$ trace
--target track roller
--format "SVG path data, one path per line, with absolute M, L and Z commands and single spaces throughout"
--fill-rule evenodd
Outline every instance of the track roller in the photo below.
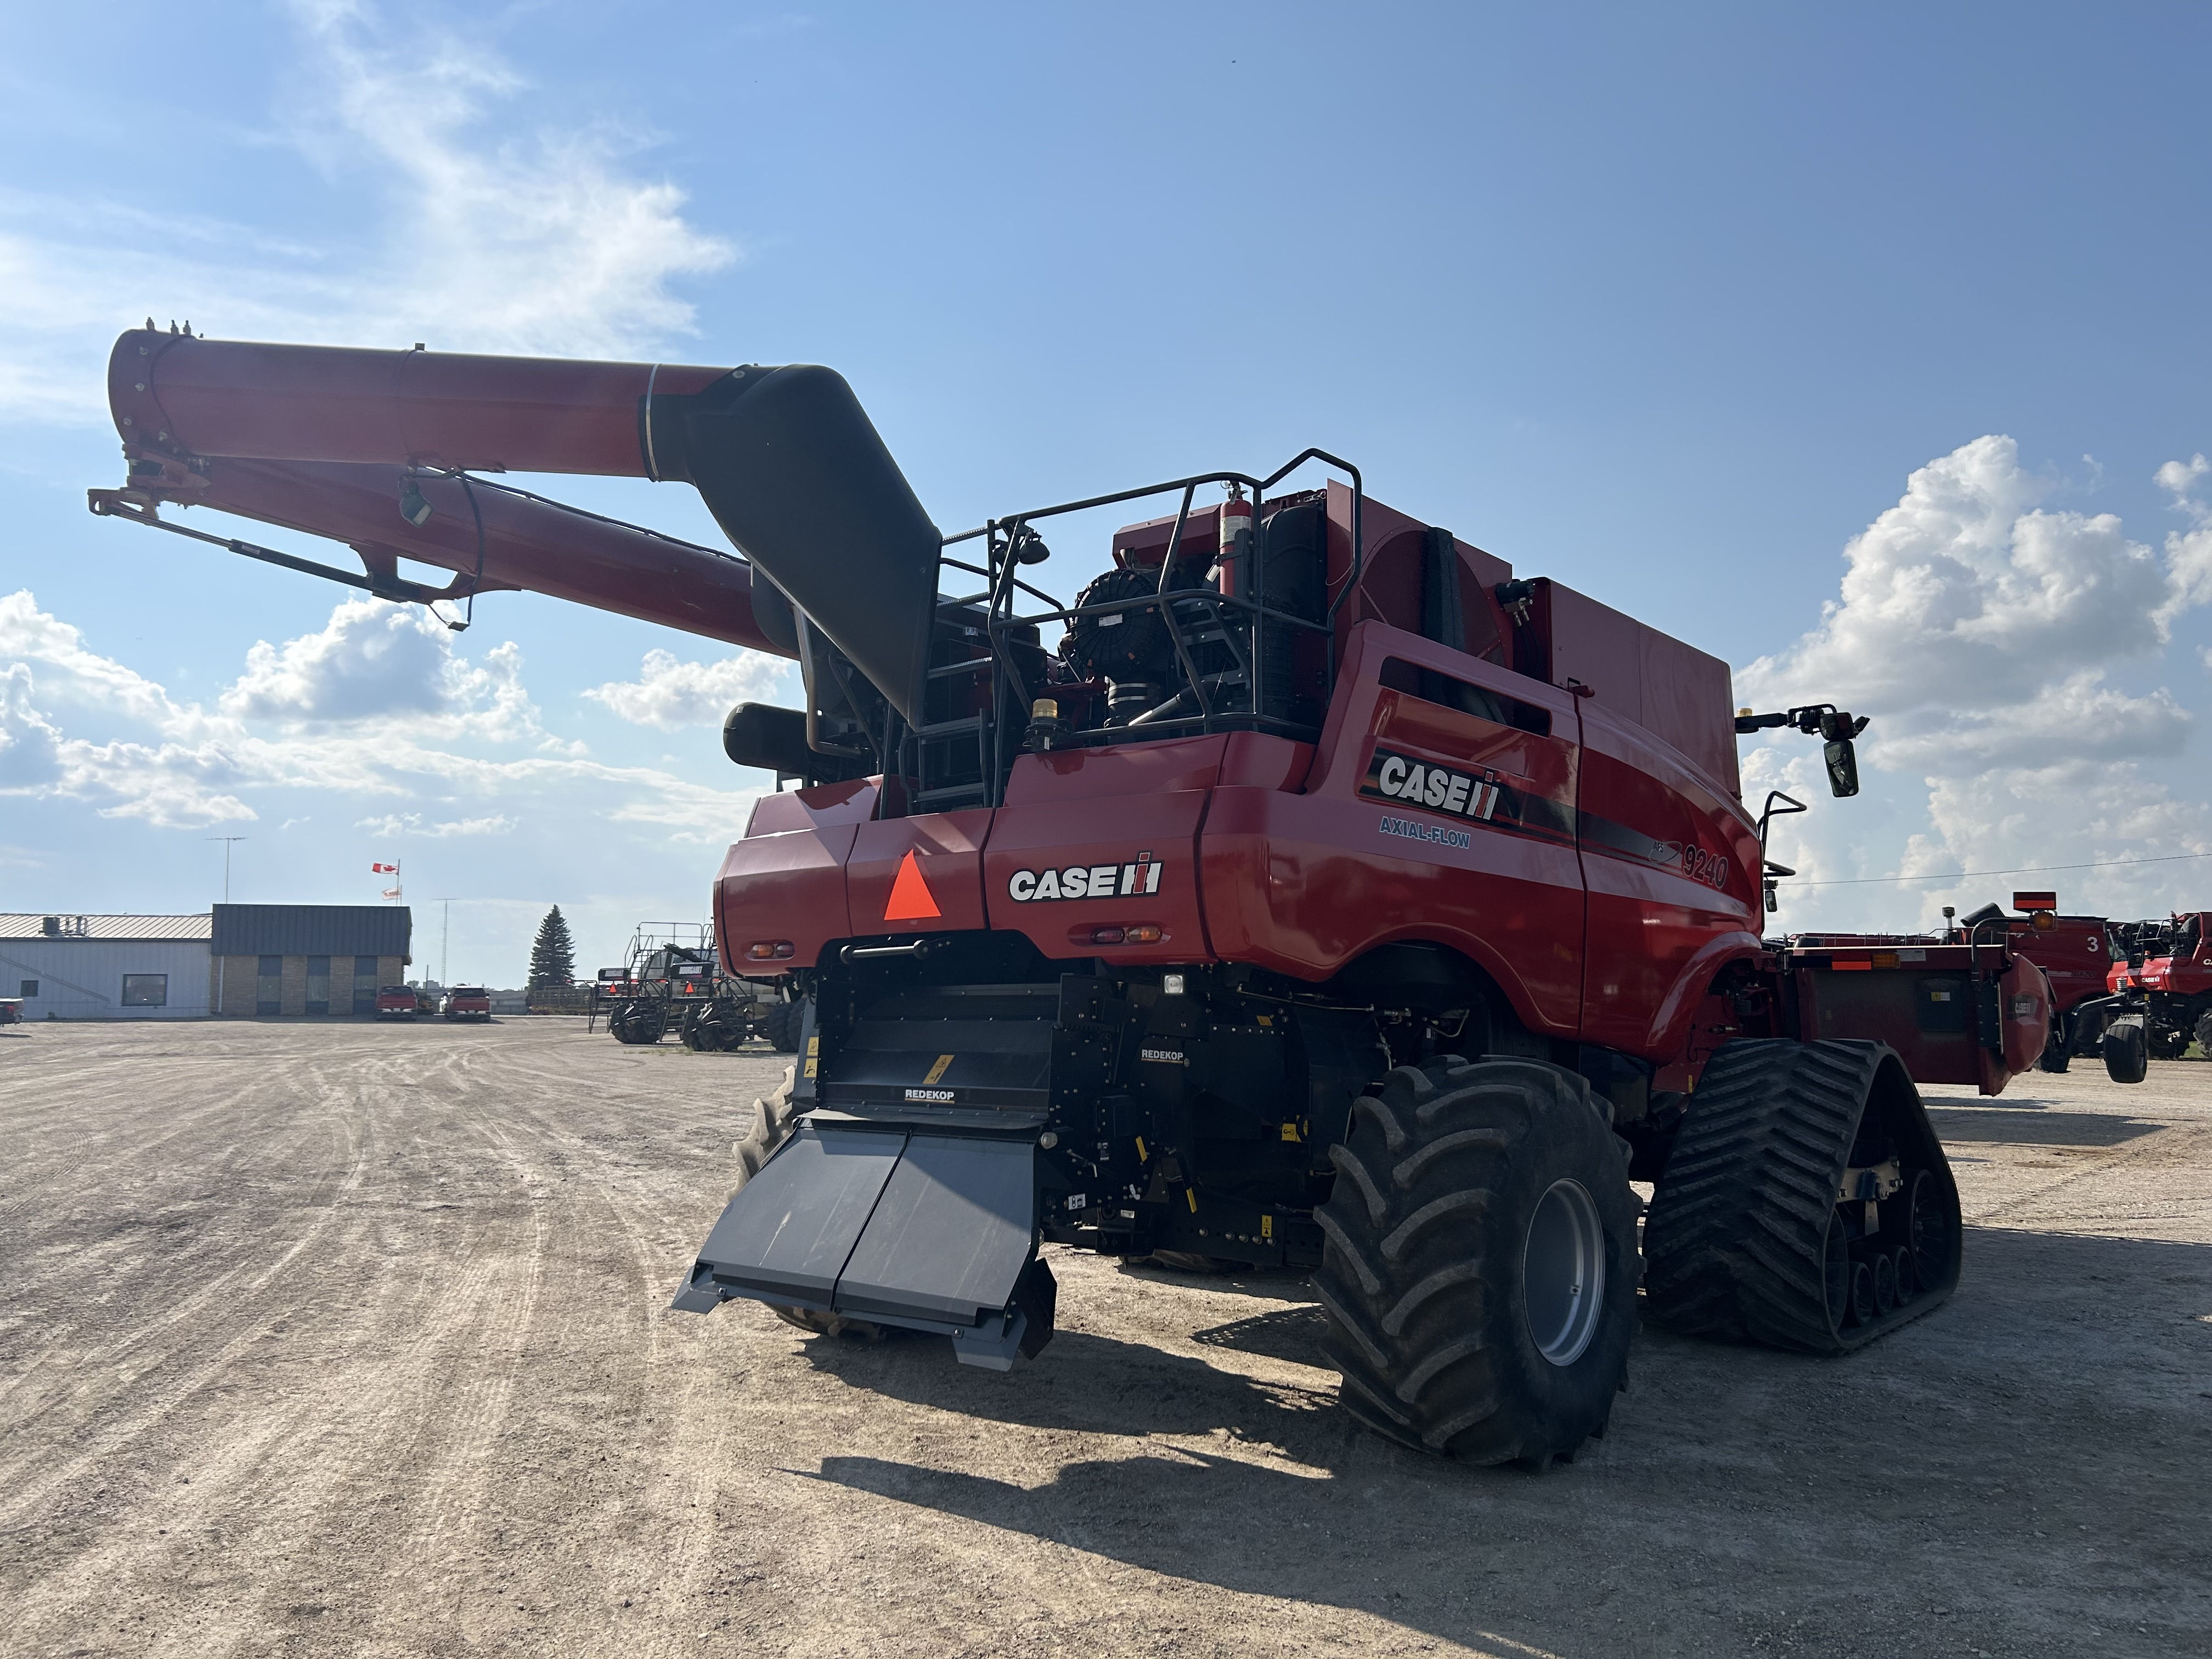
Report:
M 1516 1462 L 1531 1469 L 1571 1459 L 1586 1437 L 1601 1434 L 1626 1373 L 1638 1267 L 1626 1150 L 1579 1076 L 1534 1060 L 1446 1057 L 1390 1072 L 1379 1093 L 1358 1098 L 1348 1139 L 1330 1152 L 1338 1173 L 1329 1201 L 1315 1216 L 1325 1236 L 1324 1261 L 1314 1281 L 1328 1322 L 1322 1350 L 1342 1373 L 1341 1403 L 1360 1422 L 1407 1446 L 1478 1464 Z
M 1645 1230 L 1647 1307 L 1657 1322 L 1689 1334 L 1823 1353 L 1844 1352 L 1940 1304 L 1957 1284 L 1960 1221 L 1955 1184 L 1916 1089 L 1894 1051 L 1875 1041 L 1738 1041 L 1724 1046 L 1705 1069 L 1655 1194 Z M 1908 1252 L 1915 1295 L 1897 1294 L 1899 1251 Z

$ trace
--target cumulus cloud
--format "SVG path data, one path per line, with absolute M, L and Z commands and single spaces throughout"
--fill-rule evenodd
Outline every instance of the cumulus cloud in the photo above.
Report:
M 257 643 L 241 675 L 209 708 L 173 701 L 161 686 L 91 648 L 76 627 L 40 610 L 27 591 L 0 601 L 0 795 L 91 801 L 100 814 L 178 829 L 258 817 L 251 800 L 271 791 L 310 791 L 371 800 L 434 799 L 464 804 L 456 816 L 432 820 L 418 811 L 374 813 L 359 826 L 384 834 L 445 837 L 503 835 L 520 826 L 527 804 L 563 815 L 659 825 L 672 842 L 725 840 L 740 832 L 755 792 L 704 789 L 656 769 L 605 766 L 589 759 L 581 745 L 544 731 L 523 682 L 520 651 L 508 641 L 472 660 L 459 657 L 444 629 L 424 630 L 403 611 L 373 600 L 342 600 L 323 629 L 277 645 Z M 111 728 L 99 741 L 74 734 L 67 726 L 80 720 Z
M 0 190 L 0 304 L 10 319 L 11 349 L 0 366 L 0 413 L 94 421 L 104 415 L 103 360 L 113 332 L 158 304 L 161 321 L 188 318 L 226 335 L 383 346 L 425 338 L 441 349 L 600 356 L 634 356 L 690 328 L 693 310 L 671 284 L 727 265 L 736 249 L 686 221 L 679 189 L 637 171 L 641 136 L 568 119 L 533 131 L 527 123 L 531 88 L 489 40 L 445 28 L 386 28 L 371 7 L 331 0 L 301 0 L 291 7 L 302 46 L 276 137 L 319 167 L 333 192 L 358 205 L 353 244 L 311 249 L 234 224 L 110 202 Z
M 1784 652 L 1754 661 L 1738 679 L 1754 702 L 1831 701 L 1886 719 L 1892 757 L 1934 763 L 1943 744 L 1963 731 L 1979 732 L 1982 745 L 2040 742 L 2067 752 L 2107 751 L 2108 734 L 2060 714 L 2092 710 L 2110 719 L 2132 701 L 2102 688 L 2108 664 L 2155 655 L 2164 646 L 2180 585 L 2149 547 L 2126 539 L 2118 517 L 2046 511 L 2037 504 L 2054 486 L 2022 468 L 2011 438 L 1985 435 L 1912 473 L 1903 497 L 1844 550 L 1847 571 L 1820 625 Z M 2123 740 L 2171 747 L 2172 721 L 2155 715 L 2128 725 Z
M 275 646 L 261 641 L 249 649 L 245 672 L 217 700 L 223 713 L 244 719 L 272 719 L 290 721 L 341 722 L 399 714 L 442 712 L 455 702 L 457 671 L 465 672 L 452 656 L 447 631 L 420 608 L 364 598 L 339 603 L 324 629 Z
M 764 700 L 786 689 L 793 665 L 764 653 L 744 652 L 711 662 L 683 661 L 665 649 L 647 652 L 638 680 L 607 683 L 583 692 L 628 722 L 669 730 L 693 725 L 719 725 L 734 704 L 747 700 Z
M 2023 466 L 2011 439 L 1982 437 L 1913 472 L 1902 497 L 1844 548 L 1845 576 L 1819 623 L 1787 649 L 1753 663 L 1737 676 L 1743 700 L 1764 707 L 1826 701 L 1873 718 L 1861 748 L 1869 797 L 1789 821 L 1776 838 L 1809 883 L 2163 856 L 2212 851 L 2201 805 L 2176 798 L 2147 765 L 2179 755 L 2191 732 L 2191 714 L 2166 687 L 2131 690 L 2112 678 L 2131 664 L 2155 672 L 2181 613 L 2212 598 L 2212 520 L 2192 495 L 2209 469 L 2202 459 L 2162 466 L 2156 476 L 2191 520 L 2158 551 L 2126 536 L 2119 519 L 2047 506 L 2058 483 Z M 1828 926 L 1849 897 L 1857 921 L 1928 919 L 1941 902 L 1988 897 L 1932 884 L 1845 894 L 1800 887 Z M 1778 787 L 1806 800 L 1824 793 L 1817 757 L 1796 740 L 1765 742 L 1745 756 L 1747 798 Z M 2076 878 L 2074 891 L 2142 896 L 2167 878 L 2097 873 Z

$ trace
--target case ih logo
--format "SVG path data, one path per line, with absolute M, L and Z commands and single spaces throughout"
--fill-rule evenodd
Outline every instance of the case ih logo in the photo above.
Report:
M 1493 771 L 1480 778 L 1377 746 L 1362 784 L 1362 792 L 1479 821 L 1489 822 L 1496 810 L 1502 793 Z
M 1158 894 L 1165 865 L 1143 852 L 1134 862 L 1119 865 L 1077 866 L 1040 872 L 1024 869 L 1014 872 L 1006 883 L 1008 896 L 1016 902 L 1068 899 L 1117 897 Z

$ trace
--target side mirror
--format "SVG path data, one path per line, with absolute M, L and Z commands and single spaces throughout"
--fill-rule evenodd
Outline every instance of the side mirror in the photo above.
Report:
M 1832 793 L 1837 798 L 1856 797 L 1860 788 L 1854 745 L 1849 738 L 1829 740 L 1824 746 L 1824 757 Z

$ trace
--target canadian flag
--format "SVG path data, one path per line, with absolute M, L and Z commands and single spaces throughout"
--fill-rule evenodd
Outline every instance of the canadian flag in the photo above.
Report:
M 373 873 L 398 873 L 399 866 L 396 864 L 373 863 L 371 868 Z

